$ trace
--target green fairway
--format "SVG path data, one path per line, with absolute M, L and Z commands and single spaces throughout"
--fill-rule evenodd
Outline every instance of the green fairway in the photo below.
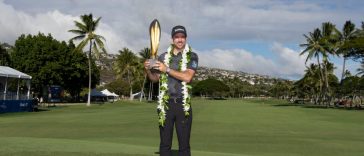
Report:
M 270 100 L 204 100 L 194 99 L 192 104 L 193 110 L 193 121 L 191 141 L 192 154 L 196 156 L 262 156 L 282 156 L 286 155 L 295 156 L 303 155 L 312 156 L 321 156 L 325 155 L 336 156 L 357 156 L 364 155 L 364 111 L 337 109 L 306 108 L 299 106 L 286 106 L 284 101 Z M 95 156 L 103 155 L 108 156 L 144 156 L 157 155 L 159 143 L 159 135 L 156 108 L 156 103 L 122 101 L 115 103 L 87 107 L 83 105 L 53 107 L 46 111 L 27 113 L 16 113 L 0 114 L 0 155 L 48 156 L 49 155 L 86 156 L 90 155 Z M 174 154 L 178 150 L 176 134 L 173 145 Z

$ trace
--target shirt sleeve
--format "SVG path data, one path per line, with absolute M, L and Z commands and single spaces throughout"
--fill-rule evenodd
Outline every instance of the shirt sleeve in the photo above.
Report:
M 196 71 L 198 66 L 198 55 L 196 53 L 192 52 L 191 54 L 191 58 L 190 61 L 187 66 L 188 69 L 191 69 Z
M 164 60 L 166 53 L 167 52 L 163 53 L 158 57 L 158 61 L 165 63 Z

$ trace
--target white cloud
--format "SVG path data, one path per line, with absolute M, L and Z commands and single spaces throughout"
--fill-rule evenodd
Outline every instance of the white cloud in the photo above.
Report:
M 302 74 L 306 67 L 305 66 L 306 55 L 300 56 L 298 52 L 286 47 L 284 47 L 280 44 L 278 43 L 274 43 L 271 49 L 277 56 L 277 63 L 279 64 L 280 68 L 281 74 L 296 75 L 294 76 L 302 75 Z
M 199 52 L 202 65 L 262 74 L 272 75 L 280 77 L 296 78 L 302 75 L 304 68 L 304 56 L 299 57 L 298 52 L 284 46 L 286 44 L 298 44 L 304 39 L 302 34 L 311 31 L 325 21 L 331 21 L 341 28 L 345 21 L 350 19 L 357 23 L 361 22 L 364 11 L 361 7 L 363 2 L 351 0 L 345 1 L 335 0 L 313 1 L 293 1 L 279 0 L 275 1 L 267 0 L 252 1 L 220 0 L 194 0 L 178 1 L 156 0 L 152 2 L 128 0 L 118 1 L 82 0 L 66 0 L 60 1 L 38 0 L 0 0 L 0 42 L 14 43 L 15 39 L 22 33 L 28 33 L 35 34 L 39 32 L 50 33 L 59 40 L 67 40 L 74 35 L 66 31 L 75 27 L 73 21 L 79 19 L 79 15 L 92 12 L 95 17 L 102 17 L 98 33 L 106 38 L 106 45 L 110 53 L 115 53 L 124 47 L 129 48 L 136 52 L 145 47 L 149 47 L 149 37 L 148 32 L 149 24 L 155 17 L 161 22 L 162 34 L 160 49 L 160 53 L 166 49 L 170 42 L 170 30 L 173 26 L 178 24 L 186 26 L 188 32 L 189 40 L 207 44 L 213 50 L 204 50 Z M 236 43 L 250 41 L 259 42 L 263 45 L 269 43 L 274 43 L 268 51 L 272 54 L 264 55 L 257 55 L 252 51 L 245 51 L 244 47 L 236 48 L 220 48 L 221 43 L 231 43 L 231 41 Z M 200 49 L 206 49 L 202 45 L 198 45 Z
M 219 40 L 261 40 L 270 42 L 277 41 L 281 43 L 301 41 L 303 33 L 307 33 L 316 27 L 319 27 L 322 22 L 331 21 L 341 27 L 345 21 L 351 19 L 355 22 L 359 23 L 362 19 L 361 14 L 364 13 L 361 8 L 351 8 L 356 6 L 360 6 L 363 2 L 355 1 L 346 2 L 340 1 L 289 1 L 281 0 L 273 1 L 269 0 L 249 1 L 244 1 L 228 0 L 220 1 L 202 0 L 196 1 L 192 0 L 178 1 L 156 0 L 152 2 L 128 0 L 103 2 L 99 0 L 76 1 L 72 0 L 57 1 L 41 0 L 33 1 L 15 0 L 4 1 L 13 5 L 20 10 L 25 10 L 34 14 L 47 12 L 55 10 L 72 15 L 78 15 L 91 12 L 96 16 L 102 16 L 104 22 L 109 24 L 117 33 L 129 47 L 140 49 L 147 45 L 147 30 L 150 21 L 157 17 L 161 21 L 163 33 L 169 34 L 170 30 L 173 25 L 180 24 L 185 25 L 191 33 L 188 35 L 197 40 L 204 40 L 208 39 Z
M 273 54 L 271 55 L 275 57 L 268 58 L 260 55 L 256 55 L 252 52 L 247 51 L 243 49 L 214 49 L 210 51 L 197 51 L 199 58 L 200 65 L 231 70 L 242 71 L 250 73 L 255 73 L 259 74 L 270 75 L 283 78 L 296 79 L 300 78 L 303 74 L 305 69 L 305 56 L 299 56 L 299 52 L 293 50 L 283 46 L 278 43 L 274 43 L 272 47 Z
M 57 10 L 49 11 L 45 13 L 29 14 L 22 11 L 15 10 L 12 6 L 5 4 L 0 1 L 0 15 L 1 13 L 0 24 L 0 42 L 7 42 L 13 44 L 16 39 L 22 34 L 37 34 L 40 32 L 46 34 L 50 33 L 54 37 L 59 40 L 67 41 L 75 35 L 67 31 L 75 28 L 74 23 L 75 20 L 79 20 L 79 17 L 64 14 Z M 101 22 L 99 28 L 96 33 L 97 33 L 103 36 L 108 40 L 106 44 L 108 51 L 115 52 L 123 47 L 129 47 L 118 35 L 108 24 Z

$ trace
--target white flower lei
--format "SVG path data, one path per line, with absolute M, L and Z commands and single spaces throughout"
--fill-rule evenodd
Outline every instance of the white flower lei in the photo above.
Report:
M 159 125 L 163 127 L 165 122 L 166 116 L 166 110 L 168 110 L 168 108 L 167 104 L 169 99 L 169 95 L 167 94 L 168 86 L 168 77 L 166 73 L 162 73 L 161 75 L 160 82 L 160 89 L 158 99 L 159 97 L 157 109 L 159 110 Z M 183 104 L 182 103 L 186 118 L 188 115 L 189 117 L 189 113 L 191 101 L 190 91 L 192 87 L 185 82 L 182 82 Z M 182 58 L 180 62 L 179 63 L 179 71 L 184 71 L 187 69 L 187 65 L 190 61 L 192 49 L 187 43 L 182 53 Z M 171 45 L 168 49 L 166 54 L 164 58 L 164 63 L 168 68 L 171 61 L 171 56 L 173 52 L 174 48 L 174 45 Z

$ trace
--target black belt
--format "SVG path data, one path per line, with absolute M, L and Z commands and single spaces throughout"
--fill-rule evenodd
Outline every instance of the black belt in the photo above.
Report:
M 181 97 L 170 97 L 169 100 L 169 102 L 180 103 L 184 102 L 183 101 L 183 98 Z

